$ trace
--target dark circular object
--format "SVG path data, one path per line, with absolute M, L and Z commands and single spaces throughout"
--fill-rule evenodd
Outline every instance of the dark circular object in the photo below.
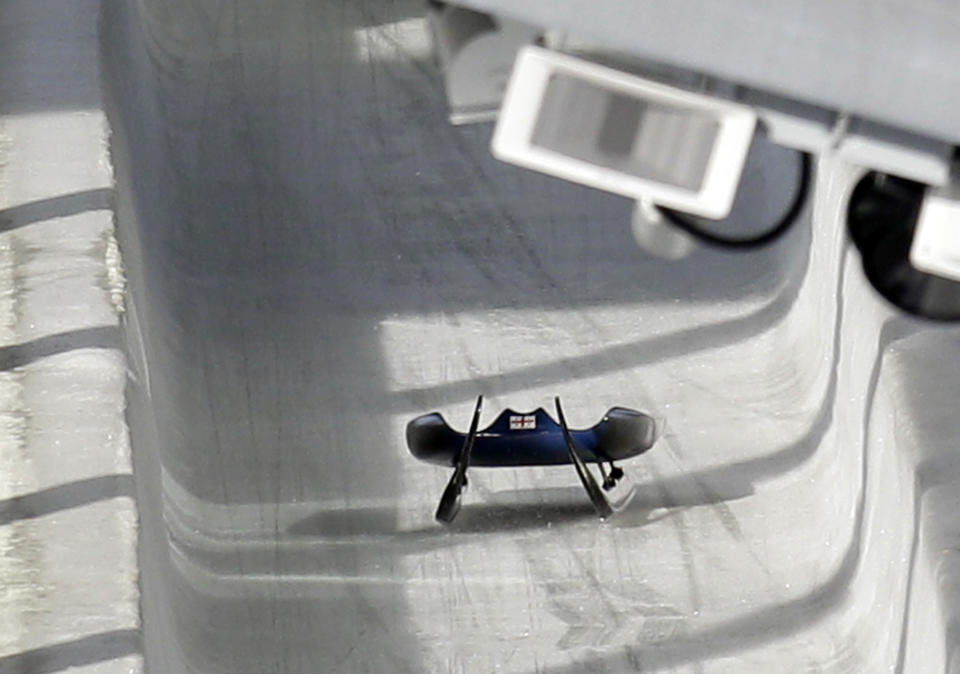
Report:
M 909 254 L 926 188 L 925 184 L 877 172 L 870 172 L 860 181 L 852 192 L 847 211 L 847 227 L 852 240 L 860 252 L 865 275 L 874 288 L 887 300 L 904 311 L 917 316 L 942 321 L 960 321 L 960 283 L 916 269 L 909 260 Z

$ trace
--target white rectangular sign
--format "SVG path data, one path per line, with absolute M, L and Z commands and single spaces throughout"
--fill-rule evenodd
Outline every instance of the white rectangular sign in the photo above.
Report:
M 960 281 L 960 190 L 952 191 L 949 187 L 938 190 L 929 190 L 924 199 L 918 219 L 910 252 L 911 265 L 922 271 L 955 281 Z
M 521 49 L 505 96 L 492 143 L 492 153 L 501 160 L 637 199 L 648 198 L 656 204 L 711 218 L 722 218 L 729 214 L 756 126 L 756 112 L 750 107 L 673 87 L 564 54 L 532 46 Z

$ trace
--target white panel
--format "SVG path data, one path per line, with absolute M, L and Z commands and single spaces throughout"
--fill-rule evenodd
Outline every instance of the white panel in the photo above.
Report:
M 656 83 L 621 71 L 535 47 L 526 47 L 520 52 L 503 105 L 492 145 L 493 154 L 503 160 L 628 197 L 652 199 L 655 203 L 707 217 L 722 218 L 729 213 L 756 124 L 756 114 L 751 108 Z M 630 130 L 609 130 L 632 113 L 628 110 L 610 112 L 613 106 L 635 107 L 632 146 L 626 140 Z M 622 157 L 616 148 L 603 148 L 608 136 L 615 137 L 612 143 L 623 141 Z M 558 88 L 569 85 L 577 90 L 556 94 Z

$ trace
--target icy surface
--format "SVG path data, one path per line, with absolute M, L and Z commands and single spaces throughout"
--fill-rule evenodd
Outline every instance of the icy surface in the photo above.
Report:
M 827 159 L 818 166 L 814 197 L 800 225 L 779 245 L 748 257 L 703 250 L 678 263 L 649 258 L 631 242 L 629 203 L 496 163 L 488 156 L 489 127 L 449 128 L 439 78 L 426 56 L 420 3 L 192 2 L 145 0 L 105 4 L 103 44 L 111 104 L 121 241 L 131 289 L 125 324 L 131 363 L 130 397 L 143 534 L 141 547 L 148 663 L 161 672 L 601 672 L 942 671 L 955 666 L 956 530 L 948 524 L 956 481 L 950 438 L 956 437 L 954 358 L 958 332 L 897 318 L 868 288 L 843 233 L 842 216 L 857 170 Z M 627 514 L 598 523 L 571 469 L 473 471 L 462 514 L 449 530 L 431 520 L 448 472 L 413 461 L 403 445 L 403 425 L 414 415 L 436 409 L 464 428 L 477 393 L 487 396 L 486 424 L 503 406 L 529 410 L 562 395 L 571 425 L 590 425 L 614 403 L 646 410 L 664 421 L 667 429 L 654 451 L 627 465 L 640 490 Z M 771 165 L 769 190 L 787 189 Z

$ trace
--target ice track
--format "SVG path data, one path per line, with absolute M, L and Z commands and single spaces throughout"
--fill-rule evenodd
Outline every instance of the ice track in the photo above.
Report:
M 818 165 L 814 198 L 802 223 L 778 246 L 749 257 L 704 250 L 677 264 L 649 258 L 630 239 L 627 202 L 499 164 L 488 155 L 489 127 L 448 127 L 439 79 L 428 57 L 420 3 L 141 0 L 103 3 L 101 41 L 118 189 L 118 227 L 130 291 L 125 329 L 131 369 L 129 399 L 139 503 L 147 661 L 154 672 L 801 672 L 958 671 L 955 503 L 960 462 L 949 453 L 960 428 L 952 403 L 960 395 L 959 332 L 902 319 L 873 295 L 845 238 L 841 214 L 859 170 L 827 160 Z M 474 471 L 460 519 L 448 530 L 431 521 L 447 472 L 414 462 L 402 443 L 407 419 L 436 408 L 465 427 L 476 394 L 487 397 L 486 423 L 503 406 L 529 410 L 561 394 L 572 425 L 590 425 L 612 404 L 642 408 L 665 420 L 667 431 L 653 452 L 627 465 L 641 491 L 626 515 L 600 525 L 570 469 Z M 770 190 L 789 182 L 771 168 Z

